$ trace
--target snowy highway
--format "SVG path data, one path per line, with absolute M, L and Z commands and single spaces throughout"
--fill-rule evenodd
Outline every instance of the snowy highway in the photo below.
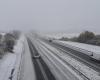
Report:
M 63 51 L 64 53 L 66 53 L 72 56 L 73 58 L 76 58 L 78 60 L 82 62 L 88 66 L 89 66 L 97 71 L 100 72 L 100 64 L 99 64 L 100 62 L 93 59 L 87 55 L 82 53 L 84 53 L 73 49 L 74 49 L 67 46 L 64 46 L 63 44 L 59 44 L 54 42 L 52 43 L 49 43 L 50 44 L 55 47 L 58 48 L 58 50 L 60 50 Z M 47 42 L 48 43 L 48 42 Z M 88 53 L 88 52 L 87 53 Z
M 55 78 L 52 74 L 48 67 L 42 59 L 40 55 L 35 47 L 30 39 L 27 39 L 31 53 L 32 57 L 33 61 L 32 59 L 34 67 L 35 68 L 36 78 L 38 80 L 55 80 Z
M 35 69 L 36 77 L 37 75 L 37 80 L 50 80 L 48 79 L 53 80 L 100 80 L 100 66 L 99 62 L 95 61 L 90 59 L 90 57 L 84 54 L 83 56 L 83 54 L 79 55 L 81 53 L 79 52 L 74 50 L 66 47 L 63 45 L 59 44 L 55 42 L 49 42 L 49 40 L 37 37 L 31 34 L 32 35 L 28 35 L 28 40 L 29 38 L 28 43 L 30 39 L 29 47 L 30 45 L 34 45 L 34 46 L 36 50 L 37 51 L 33 51 L 31 52 L 35 54 L 39 53 L 35 57 L 32 55 L 33 60 L 39 60 L 41 64 L 41 62 L 43 62 L 42 67 L 44 69 L 41 69 L 41 65 L 37 64 L 40 65 L 37 67 L 40 67 L 40 72 L 43 74 L 40 76 L 45 76 L 46 78 L 47 79 L 40 78 L 42 79 L 39 79 L 39 75 L 41 75 L 36 70 L 38 69 Z M 38 65 L 34 63 L 33 63 L 34 66 Z M 43 66 L 47 65 L 46 66 L 46 67 Z M 50 79 L 51 78 L 53 79 Z
M 91 54 L 91 51 L 83 49 L 79 46 L 78 45 L 78 44 L 80 45 L 81 44 L 77 42 L 77 46 L 76 48 L 74 43 L 61 41 L 48 39 L 49 38 L 42 37 L 38 35 L 32 34 L 34 33 L 30 33 L 28 34 L 22 35 L 22 37 L 21 37 L 16 45 L 14 50 L 15 54 L 12 54 L 10 53 L 3 58 L 1 62 L 0 69 L 1 72 L 2 70 L 2 74 L 0 74 L 0 80 L 100 80 L 100 61 L 95 60 L 93 59 L 88 55 L 86 55 L 87 53 Z M 98 48 L 98 53 L 99 51 L 99 46 Z M 85 52 L 86 54 L 84 54 Z M 13 69 L 13 73 L 12 71 Z M 12 78 L 9 78 L 10 77 Z
M 48 73 L 47 74 L 44 70 L 45 73 L 42 72 L 43 70 L 40 71 L 38 74 L 37 68 L 36 70 L 35 68 L 36 72 L 37 80 L 49 80 L 49 79 L 52 80 L 62 80 L 60 79 L 65 80 L 72 80 L 70 79 L 75 80 L 83 80 L 83 78 L 78 75 L 66 65 L 65 64 L 62 60 L 58 60 L 60 59 L 55 55 L 51 54 L 51 51 L 48 51 L 48 49 L 46 49 L 43 45 L 37 44 L 37 48 L 39 53 L 47 65 L 48 65 L 49 69 L 46 69 L 47 73 L 49 70 L 50 68 L 51 74 L 50 72 Z M 42 78 L 42 74 L 40 75 L 40 72 L 44 73 L 43 74 L 49 75 L 52 74 L 53 76 L 49 76 L 51 77 L 47 76 L 46 75 L 47 78 L 46 79 Z M 56 79 L 53 78 L 53 77 L 54 75 Z M 39 75 L 41 78 L 39 79 Z M 34 65 L 36 66 L 35 62 Z M 35 44 L 37 43 L 36 41 Z M 88 80 L 87 78 L 86 80 Z

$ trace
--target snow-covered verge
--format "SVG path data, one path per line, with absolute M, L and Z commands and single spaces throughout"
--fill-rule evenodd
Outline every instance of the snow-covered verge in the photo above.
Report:
M 43 44 L 51 50 L 63 60 L 70 64 L 72 66 L 77 70 L 79 71 L 91 80 L 100 80 L 100 73 L 98 72 L 97 72 L 91 68 L 87 66 L 79 61 L 73 58 L 67 54 L 64 53 L 49 45 L 43 42 L 41 43 Z M 78 75 L 83 76 L 81 74 Z M 53 53 L 52 52 L 52 54 L 53 54 Z
M 20 37 L 20 38 L 17 43 L 14 47 L 14 53 L 7 53 L 0 61 L 0 80 L 11 80 L 9 79 L 13 74 L 11 73 L 13 73 L 13 69 L 15 73 L 17 69 L 18 68 L 20 63 L 21 57 L 23 50 L 23 39 L 24 41 L 23 37 Z M 15 68 L 16 68 L 16 69 L 15 70 Z M 12 75 L 11 75 L 11 74 L 12 74 Z
M 14 47 L 14 53 L 8 53 L 1 59 L 0 60 L 0 80 L 33 80 L 34 79 L 35 80 L 35 77 L 33 71 L 34 73 L 33 65 L 32 64 L 30 52 L 28 48 L 28 45 L 26 39 L 24 35 L 21 35 L 18 41 L 17 42 L 17 43 Z
M 31 55 L 28 43 L 26 38 L 25 36 L 24 46 L 24 50 L 23 61 L 22 59 L 23 64 L 21 66 L 22 68 L 20 72 L 21 72 L 20 75 L 21 75 L 19 79 L 20 80 L 36 80 L 36 78 L 33 64 L 31 57 Z
M 98 46 L 87 44 L 75 42 L 67 41 L 63 41 L 55 40 L 55 42 L 56 42 L 63 45 L 71 48 L 82 52 L 90 56 L 92 54 L 94 55 L 92 56 L 90 57 L 93 57 L 95 59 L 100 60 L 100 47 Z

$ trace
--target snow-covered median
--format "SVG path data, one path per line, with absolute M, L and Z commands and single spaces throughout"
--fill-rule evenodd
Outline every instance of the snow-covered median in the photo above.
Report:
M 68 41 L 64 41 L 54 40 L 56 41 L 53 41 L 57 43 L 68 47 L 79 51 L 84 53 L 94 58 L 95 59 L 100 60 L 100 47 L 98 46 L 92 45 L 81 43 Z M 90 55 L 94 54 L 93 55 L 93 56 Z
M 14 74 L 12 74 L 14 79 L 14 77 L 17 77 L 19 66 L 20 66 L 21 56 L 23 52 L 24 48 L 23 49 L 24 36 L 21 36 L 17 43 L 14 47 L 14 53 L 7 53 L 0 61 L 0 80 L 10 80 L 9 77 L 11 77 L 11 73 L 14 68 Z M 14 80 L 16 80 L 15 78 Z
M 75 42 L 67 41 L 57 41 L 65 44 L 67 44 L 77 47 L 90 51 L 95 52 L 99 54 L 100 54 L 100 47 L 98 46 L 87 44 Z

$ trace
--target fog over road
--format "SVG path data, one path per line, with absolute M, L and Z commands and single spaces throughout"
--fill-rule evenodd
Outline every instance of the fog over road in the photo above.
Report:
M 0 3 L 0 30 L 6 31 L 16 29 L 24 31 L 30 30 L 34 30 L 42 32 L 61 32 L 74 33 L 78 33 L 85 30 L 88 30 L 99 33 L 100 27 L 100 8 L 99 10 L 100 5 L 100 1 L 98 0 L 63 0 L 48 0 L 50 1 L 44 0 L 9 0 L 1 0 Z

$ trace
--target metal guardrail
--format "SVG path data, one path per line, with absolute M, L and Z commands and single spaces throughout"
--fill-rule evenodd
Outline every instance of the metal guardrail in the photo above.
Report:
M 13 79 L 13 74 L 15 70 L 14 67 L 11 71 L 11 74 L 9 78 L 11 80 Z

